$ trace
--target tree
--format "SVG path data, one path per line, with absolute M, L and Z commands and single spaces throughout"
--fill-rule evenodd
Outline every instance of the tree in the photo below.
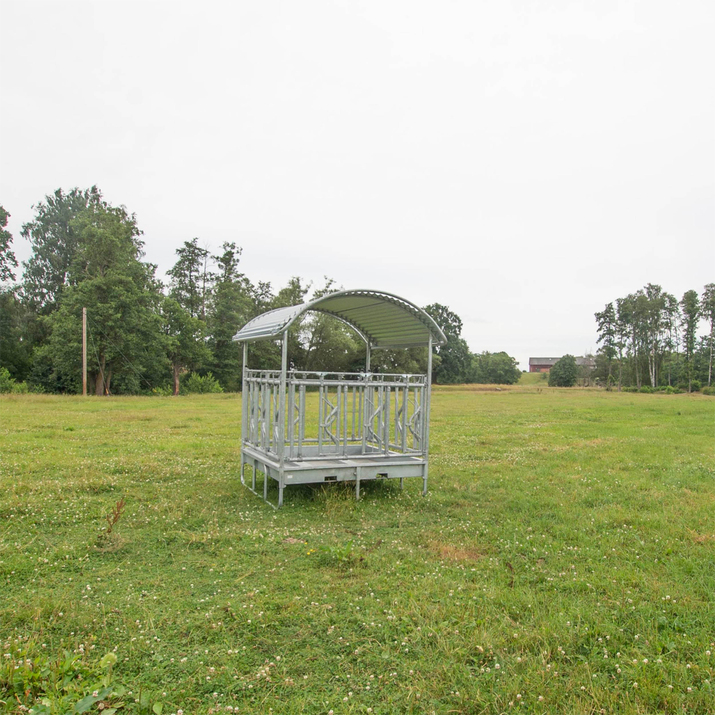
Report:
M 700 316 L 700 306 L 698 294 L 695 290 L 689 290 L 683 296 L 680 303 L 683 315 L 683 343 L 685 351 L 685 357 L 686 371 L 688 382 L 688 392 L 692 392 L 693 364 L 693 355 L 695 348 L 697 326 Z
M 710 328 L 708 338 L 709 351 L 708 368 L 708 386 L 712 385 L 713 360 L 713 356 L 715 345 L 715 283 L 710 283 L 705 286 L 701 301 L 702 316 L 708 320 Z
M 6 228 L 10 215 L 0 204 L 0 282 L 9 281 L 15 281 L 15 275 L 13 270 L 18 264 L 15 256 L 10 247 L 13 239 L 11 234 Z
M 163 331 L 166 336 L 166 353 L 172 366 L 173 388 L 174 397 L 179 394 L 181 373 L 184 369 L 195 371 L 211 359 L 211 353 L 203 340 L 203 322 L 197 318 L 193 317 L 173 298 L 167 297 L 162 302 Z
M 604 357 L 607 363 L 607 388 L 610 389 L 612 377 L 612 364 L 614 359 L 617 355 L 617 325 L 616 312 L 612 302 L 606 305 L 604 311 L 595 313 L 597 325 L 598 335 L 597 342 L 602 344 L 599 351 Z
M 623 381 L 623 374 L 624 356 L 628 356 L 629 352 L 629 346 L 632 334 L 631 330 L 633 309 L 633 297 L 630 295 L 625 298 L 619 298 L 616 302 L 616 337 L 617 335 L 616 348 L 618 350 L 619 364 L 618 391 L 620 392 Z
M 578 369 L 575 356 L 567 354 L 557 361 L 550 371 L 548 382 L 549 386 L 570 387 L 575 385 L 578 374 Z
M 469 381 L 481 384 L 515 384 L 520 379 L 521 375 L 516 359 L 512 358 L 505 352 L 492 353 L 488 352 L 472 355 L 472 368 L 469 375 Z
M 184 242 L 183 247 L 176 250 L 178 259 L 174 265 L 167 273 L 171 279 L 171 285 L 170 295 L 193 317 L 197 317 L 206 320 L 206 308 L 214 276 L 208 269 L 210 254 L 208 250 L 198 246 L 198 238 L 194 238 L 190 241 Z
M 307 315 L 302 327 L 302 341 L 305 348 L 305 369 L 313 371 L 349 371 L 357 360 L 364 361 L 365 351 L 365 344 L 356 332 L 335 317 L 319 312 Z M 315 300 L 340 290 L 332 279 L 325 277 L 326 282 L 324 287 L 314 291 L 311 300 Z
M 14 290 L 0 290 L 0 366 L 8 370 L 13 379 L 23 381 L 28 377 L 31 365 L 31 351 L 32 343 L 28 338 L 31 332 L 30 325 L 34 317 L 30 310 L 18 297 Z
M 32 256 L 24 263 L 23 290 L 25 298 L 39 311 L 46 314 L 56 309 L 61 292 L 67 284 L 69 271 L 79 244 L 80 238 L 74 219 L 89 207 L 107 207 L 98 188 L 94 186 L 84 191 L 75 188 L 66 194 L 60 188 L 33 207 L 36 213 L 34 220 L 23 225 L 21 235 L 32 244 Z
M 49 342 L 40 352 L 40 357 L 49 367 L 49 388 L 62 391 L 78 391 L 80 374 L 81 311 L 87 306 L 89 321 L 88 370 L 95 384 L 95 395 L 109 395 L 114 381 L 119 381 L 126 391 L 137 392 L 145 379 L 144 374 L 166 361 L 163 349 L 159 304 L 161 297 L 154 274 L 155 266 L 141 262 L 142 248 L 135 217 L 128 215 L 123 207 L 115 208 L 102 204 L 92 204 L 73 220 L 71 229 L 78 238 L 74 258 L 66 273 L 66 284 L 61 293 L 58 309 L 49 317 L 52 333 Z
M 219 269 L 216 279 L 207 316 L 208 344 L 212 352 L 211 369 L 223 388 L 232 391 L 241 389 L 242 369 L 241 347 L 231 340 L 236 332 L 257 313 L 254 287 L 246 276 L 238 270 L 241 250 L 236 244 L 227 242 L 222 245 L 223 251 L 220 255 L 213 257 Z
M 458 315 L 451 311 L 448 307 L 437 303 L 427 305 L 424 309 L 435 321 L 439 326 L 447 337 L 451 336 L 457 338 L 461 336 L 463 325 L 462 321 Z
M 433 382 L 444 384 L 466 382 L 471 366 L 471 355 L 467 342 L 460 337 L 462 329 L 462 320 L 446 306 L 437 303 L 426 306 L 424 309 L 435 321 L 445 334 L 447 340 L 446 344 L 435 348 L 440 360 L 433 365 Z

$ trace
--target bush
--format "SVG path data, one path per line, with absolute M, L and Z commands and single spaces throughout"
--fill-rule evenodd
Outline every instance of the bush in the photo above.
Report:
M 653 388 L 645 385 L 640 388 L 639 392 L 644 393 L 653 393 Z
M 3 367 L 0 370 L 0 394 L 12 392 L 12 389 L 15 381 L 11 377 L 8 370 Z
M 691 390 L 695 392 L 696 391 L 700 391 L 702 386 L 700 380 L 695 379 L 691 381 Z
M 551 369 L 549 375 L 548 386 L 570 387 L 575 385 L 578 373 L 578 369 L 575 357 L 567 354 L 557 361 Z
M 173 396 L 173 388 L 170 386 L 160 386 L 152 388 L 152 394 L 160 396 Z
M 635 386 L 626 386 L 622 388 L 622 392 L 627 392 L 632 393 L 640 391 L 638 390 L 640 389 Z
M 192 371 L 181 383 L 180 390 L 180 394 L 198 394 L 223 393 L 223 389 L 210 371 L 204 377 Z
M 25 394 L 30 391 L 26 382 L 18 382 L 12 378 L 8 370 L 4 367 L 0 367 L 0 394 L 15 393 Z
M 715 396 L 715 386 L 707 386 L 702 388 L 702 394 L 704 395 L 711 396 Z

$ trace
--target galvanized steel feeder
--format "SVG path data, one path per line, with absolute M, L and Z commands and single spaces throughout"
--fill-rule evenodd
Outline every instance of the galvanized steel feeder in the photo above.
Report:
M 243 343 L 241 482 L 256 494 L 256 473 L 263 471 L 263 499 L 276 508 L 282 506 L 284 487 L 296 484 L 355 481 L 356 499 L 360 496 L 360 481 L 390 478 L 422 477 L 424 495 L 427 491 L 432 347 L 447 342 L 444 333 L 427 313 L 406 300 L 388 293 L 368 290 L 348 290 L 330 294 L 311 302 L 269 311 L 248 322 L 232 339 Z M 366 343 L 365 371 L 360 373 L 307 372 L 288 369 L 288 328 L 308 311 L 318 311 L 338 318 L 354 329 Z M 425 346 L 428 350 L 427 374 L 380 374 L 370 372 L 371 351 L 380 348 L 405 348 Z M 248 368 L 248 344 L 256 340 L 282 340 L 281 370 L 256 370 Z M 315 403 L 305 392 L 318 394 L 317 435 L 306 428 L 306 413 Z M 269 477 L 278 483 L 277 506 L 268 500 Z M 245 465 L 252 466 L 251 485 L 245 481 Z

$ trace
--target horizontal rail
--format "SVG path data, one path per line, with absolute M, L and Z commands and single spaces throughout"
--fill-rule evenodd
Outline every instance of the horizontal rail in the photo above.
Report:
M 420 455 L 426 452 L 426 432 L 425 415 L 427 376 L 410 374 L 288 371 L 284 389 L 281 384 L 281 372 L 274 370 L 246 370 L 244 383 L 247 409 L 244 444 L 276 458 L 298 461 L 340 456 L 344 457 L 379 453 L 386 457 L 393 455 Z M 306 399 L 308 391 L 313 395 L 310 400 Z

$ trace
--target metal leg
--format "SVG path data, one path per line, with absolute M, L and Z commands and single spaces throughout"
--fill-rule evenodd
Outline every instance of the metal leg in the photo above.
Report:
M 252 465 L 252 489 L 255 493 L 256 489 L 256 462 L 257 461 L 253 460 Z
M 400 478 L 400 489 L 403 490 L 404 488 L 404 478 Z
M 265 501 L 267 501 L 268 483 L 269 476 L 268 475 L 268 470 L 264 465 L 264 469 L 263 492 L 263 497 Z
M 427 465 L 425 465 L 423 471 L 423 489 L 422 494 L 424 497 L 427 493 L 428 471 L 428 469 Z
M 360 481 L 359 476 L 356 476 L 355 488 L 356 500 L 360 500 Z
M 278 506 L 279 507 L 283 506 L 283 493 L 284 487 L 282 483 L 283 482 L 279 482 Z

